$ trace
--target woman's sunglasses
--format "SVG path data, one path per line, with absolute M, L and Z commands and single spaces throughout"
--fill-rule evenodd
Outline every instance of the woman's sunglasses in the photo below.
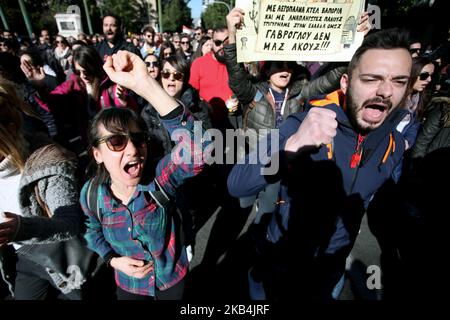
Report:
M 151 67 L 155 67 L 155 68 L 159 67 L 159 62 L 157 61 L 146 61 L 145 63 L 147 68 Z
M 129 140 L 131 140 L 135 147 L 145 147 L 149 141 L 148 133 L 143 132 L 136 132 L 138 133 L 120 134 L 112 134 L 104 137 L 97 140 L 97 144 L 106 143 L 107 147 L 112 151 L 117 152 L 121 151 L 125 149 L 127 145 Z
M 431 78 L 431 74 L 428 72 L 423 72 L 419 74 L 419 79 L 423 81 L 427 80 L 430 76 Z
M 165 79 L 168 79 L 170 76 L 172 74 L 175 80 L 181 81 L 183 78 L 183 73 L 177 71 L 173 71 L 165 69 L 161 72 L 161 76 Z

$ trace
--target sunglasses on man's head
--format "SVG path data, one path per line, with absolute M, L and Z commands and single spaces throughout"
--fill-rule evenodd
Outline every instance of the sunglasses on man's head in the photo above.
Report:
M 175 80 L 181 81 L 183 78 L 183 73 L 176 71 L 168 70 L 166 69 L 161 72 L 161 76 L 165 79 L 168 79 L 170 76 L 172 74 Z
M 147 68 L 152 67 L 159 67 L 159 62 L 157 61 L 146 61 L 145 63 Z
M 423 72 L 419 74 L 419 79 L 423 81 L 428 79 L 430 77 L 432 76 L 430 75 L 433 75 L 428 72 Z
M 221 40 L 213 40 L 214 44 L 218 47 L 222 45 L 228 38 L 227 36 L 225 39 Z
M 127 145 L 130 138 L 135 147 L 142 148 L 146 146 L 149 140 L 148 134 L 144 132 L 136 132 L 138 133 L 120 134 L 112 134 L 104 137 L 97 140 L 97 144 L 106 143 L 107 147 L 112 151 L 117 152 L 121 151 L 125 149 Z

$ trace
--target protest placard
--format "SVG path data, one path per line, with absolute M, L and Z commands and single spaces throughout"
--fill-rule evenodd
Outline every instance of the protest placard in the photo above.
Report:
M 238 62 L 244 62 L 270 60 L 281 61 L 349 61 L 356 50 L 362 44 L 363 34 L 356 31 L 358 21 L 364 9 L 364 0 L 251 0 L 237 0 L 235 5 L 245 11 L 244 22 L 236 35 L 237 45 Z

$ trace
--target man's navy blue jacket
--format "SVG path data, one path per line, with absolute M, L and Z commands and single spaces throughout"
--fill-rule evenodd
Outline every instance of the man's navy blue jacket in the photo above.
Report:
M 367 134 L 361 145 L 363 151 L 359 166 L 351 168 L 350 163 L 357 146 L 358 134 L 353 128 L 343 108 L 344 94 L 339 90 L 310 102 L 305 112 L 293 114 L 280 126 L 279 137 L 279 150 L 272 150 L 269 138 L 267 154 L 274 156 L 278 153 L 280 161 L 280 168 L 275 176 L 266 176 L 261 174 L 261 168 L 270 166 L 270 163 L 247 164 L 235 165 L 228 178 L 228 186 L 230 194 L 235 197 L 243 197 L 255 194 L 264 189 L 267 184 L 281 179 L 281 186 L 278 204 L 268 228 L 267 239 L 275 248 L 271 262 L 287 272 L 289 279 L 301 276 L 310 280 L 312 284 L 321 281 L 325 291 L 330 292 L 344 272 L 346 258 L 350 252 L 359 230 L 361 221 L 370 199 L 380 186 L 389 179 L 393 170 L 401 160 L 405 147 L 404 138 L 395 128 L 406 113 L 402 110 L 394 110 L 380 127 Z M 322 107 L 333 111 L 337 114 L 338 128 L 332 144 L 317 149 L 296 154 L 287 154 L 283 151 L 288 138 L 296 132 L 311 107 Z M 256 151 L 248 157 L 254 161 L 257 154 Z

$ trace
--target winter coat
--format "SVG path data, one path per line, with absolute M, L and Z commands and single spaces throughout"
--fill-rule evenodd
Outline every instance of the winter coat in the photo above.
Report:
M 110 48 L 107 40 L 104 40 L 100 42 L 96 45 L 95 46 L 96 51 L 98 52 L 101 58 L 105 61 L 107 56 L 111 56 L 116 53 L 120 50 L 126 50 L 131 52 L 141 57 L 141 54 L 138 48 L 137 48 L 131 43 L 130 43 L 123 39 L 119 39 L 114 43 L 114 47 Z
M 170 137 L 169 134 L 162 124 L 157 111 L 151 104 L 147 103 L 141 113 L 142 118 L 144 119 L 147 125 L 150 136 L 151 154 L 155 159 L 159 159 L 163 156 L 171 152 L 173 146 L 173 142 Z M 181 95 L 180 100 L 187 108 L 193 116 L 196 121 L 202 121 L 202 127 L 206 130 L 211 128 L 211 117 L 209 112 L 210 108 L 205 100 L 200 99 L 197 91 L 189 85 Z
M 261 137 L 260 129 L 274 129 L 276 125 L 276 114 L 275 103 L 269 91 L 269 86 L 268 82 L 264 81 L 255 84 L 250 81 L 247 72 L 237 62 L 236 44 L 229 44 L 224 46 L 225 58 L 225 62 L 229 76 L 229 85 L 230 87 L 244 107 L 244 116 L 243 123 L 244 129 L 255 129 L 259 137 Z M 305 84 L 303 81 L 295 81 L 289 85 L 286 103 L 283 114 L 283 119 L 286 119 L 289 115 L 302 110 L 302 102 L 298 98 Z
M 287 140 L 296 132 L 306 116 L 307 112 L 293 114 L 280 126 L 279 139 L 279 149 L 268 139 L 267 155 L 279 154 L 279 160 L 276 175 L 266 175 L 261 173 L 276 162 L 266 164 L 256 152 L 250 154 L 245 164 L 234 166 L 228 178 L 228 190 L 233 197 L 244 197 L 257 194 L 269 183 L 281 180 L 281 187 L 277 207 L 267 230 L 266 239 L 273 246 L 272 257 L 265 259 L 280 270 L 287 270 L 287 277 L 284 281 L 296 280 L 303 286 L 301 292 L 307 295 L 311 293 L 307 290 L 322 290 L 329 295 L 344 272 L 346 259 L 356 239 L 365 210 L 372 196 L 381 185 L 390 178 L 392 171 L 402 158 L 405 146 L 404 138 L 395 128 L 397 124 L 405 115 L 405 110 L 395 110 L 381 126 L 367 135 L 361 145 L 363 155 L 359 164 L 354 167 L 350 167 L 350 160 L 357 147 L 358 135 L 341 106 L 343 105 L 343 94 L 337 91 L 312 102 L 308 107 L 320 107 L 335 111 L 338 124 L 337 132 L 332 144 L 298 154 L 291 154 L 283 152 Z
M 13 241 L 19 244 L 40 244 L 53 243 L 67 240 L 81 233 L 83 229 L 83 214 L 79 202 L 79 186 L 75 174 L 77 166 L 76 156 L 56 144 L 48 144 L 38 149 L 31 154 L 26 161 L 19 188 L 19 203 L 22 216 L 19 216 L 18 230 Z M 36 194 L 36 184 L 40 197 L 53 215 L 50 219 L 39 204 Z M 5 280 L 14 278 L 10 276 L 6 277 L 5 272 L 6 267 L 9 262 L 1 258 L 0 263 L 0 268 Z M 13 288 L 10 282 L 8 287 Z
M 446 97 L 437 97 L 432 99 L 429 109 L 431 110 L 428 115 L 417 138 L 416 142 L 412 150 L 411 157 L 416 158 L 423 157 L 427 154 L 437 149 L 450 147 L 450 98 Z

